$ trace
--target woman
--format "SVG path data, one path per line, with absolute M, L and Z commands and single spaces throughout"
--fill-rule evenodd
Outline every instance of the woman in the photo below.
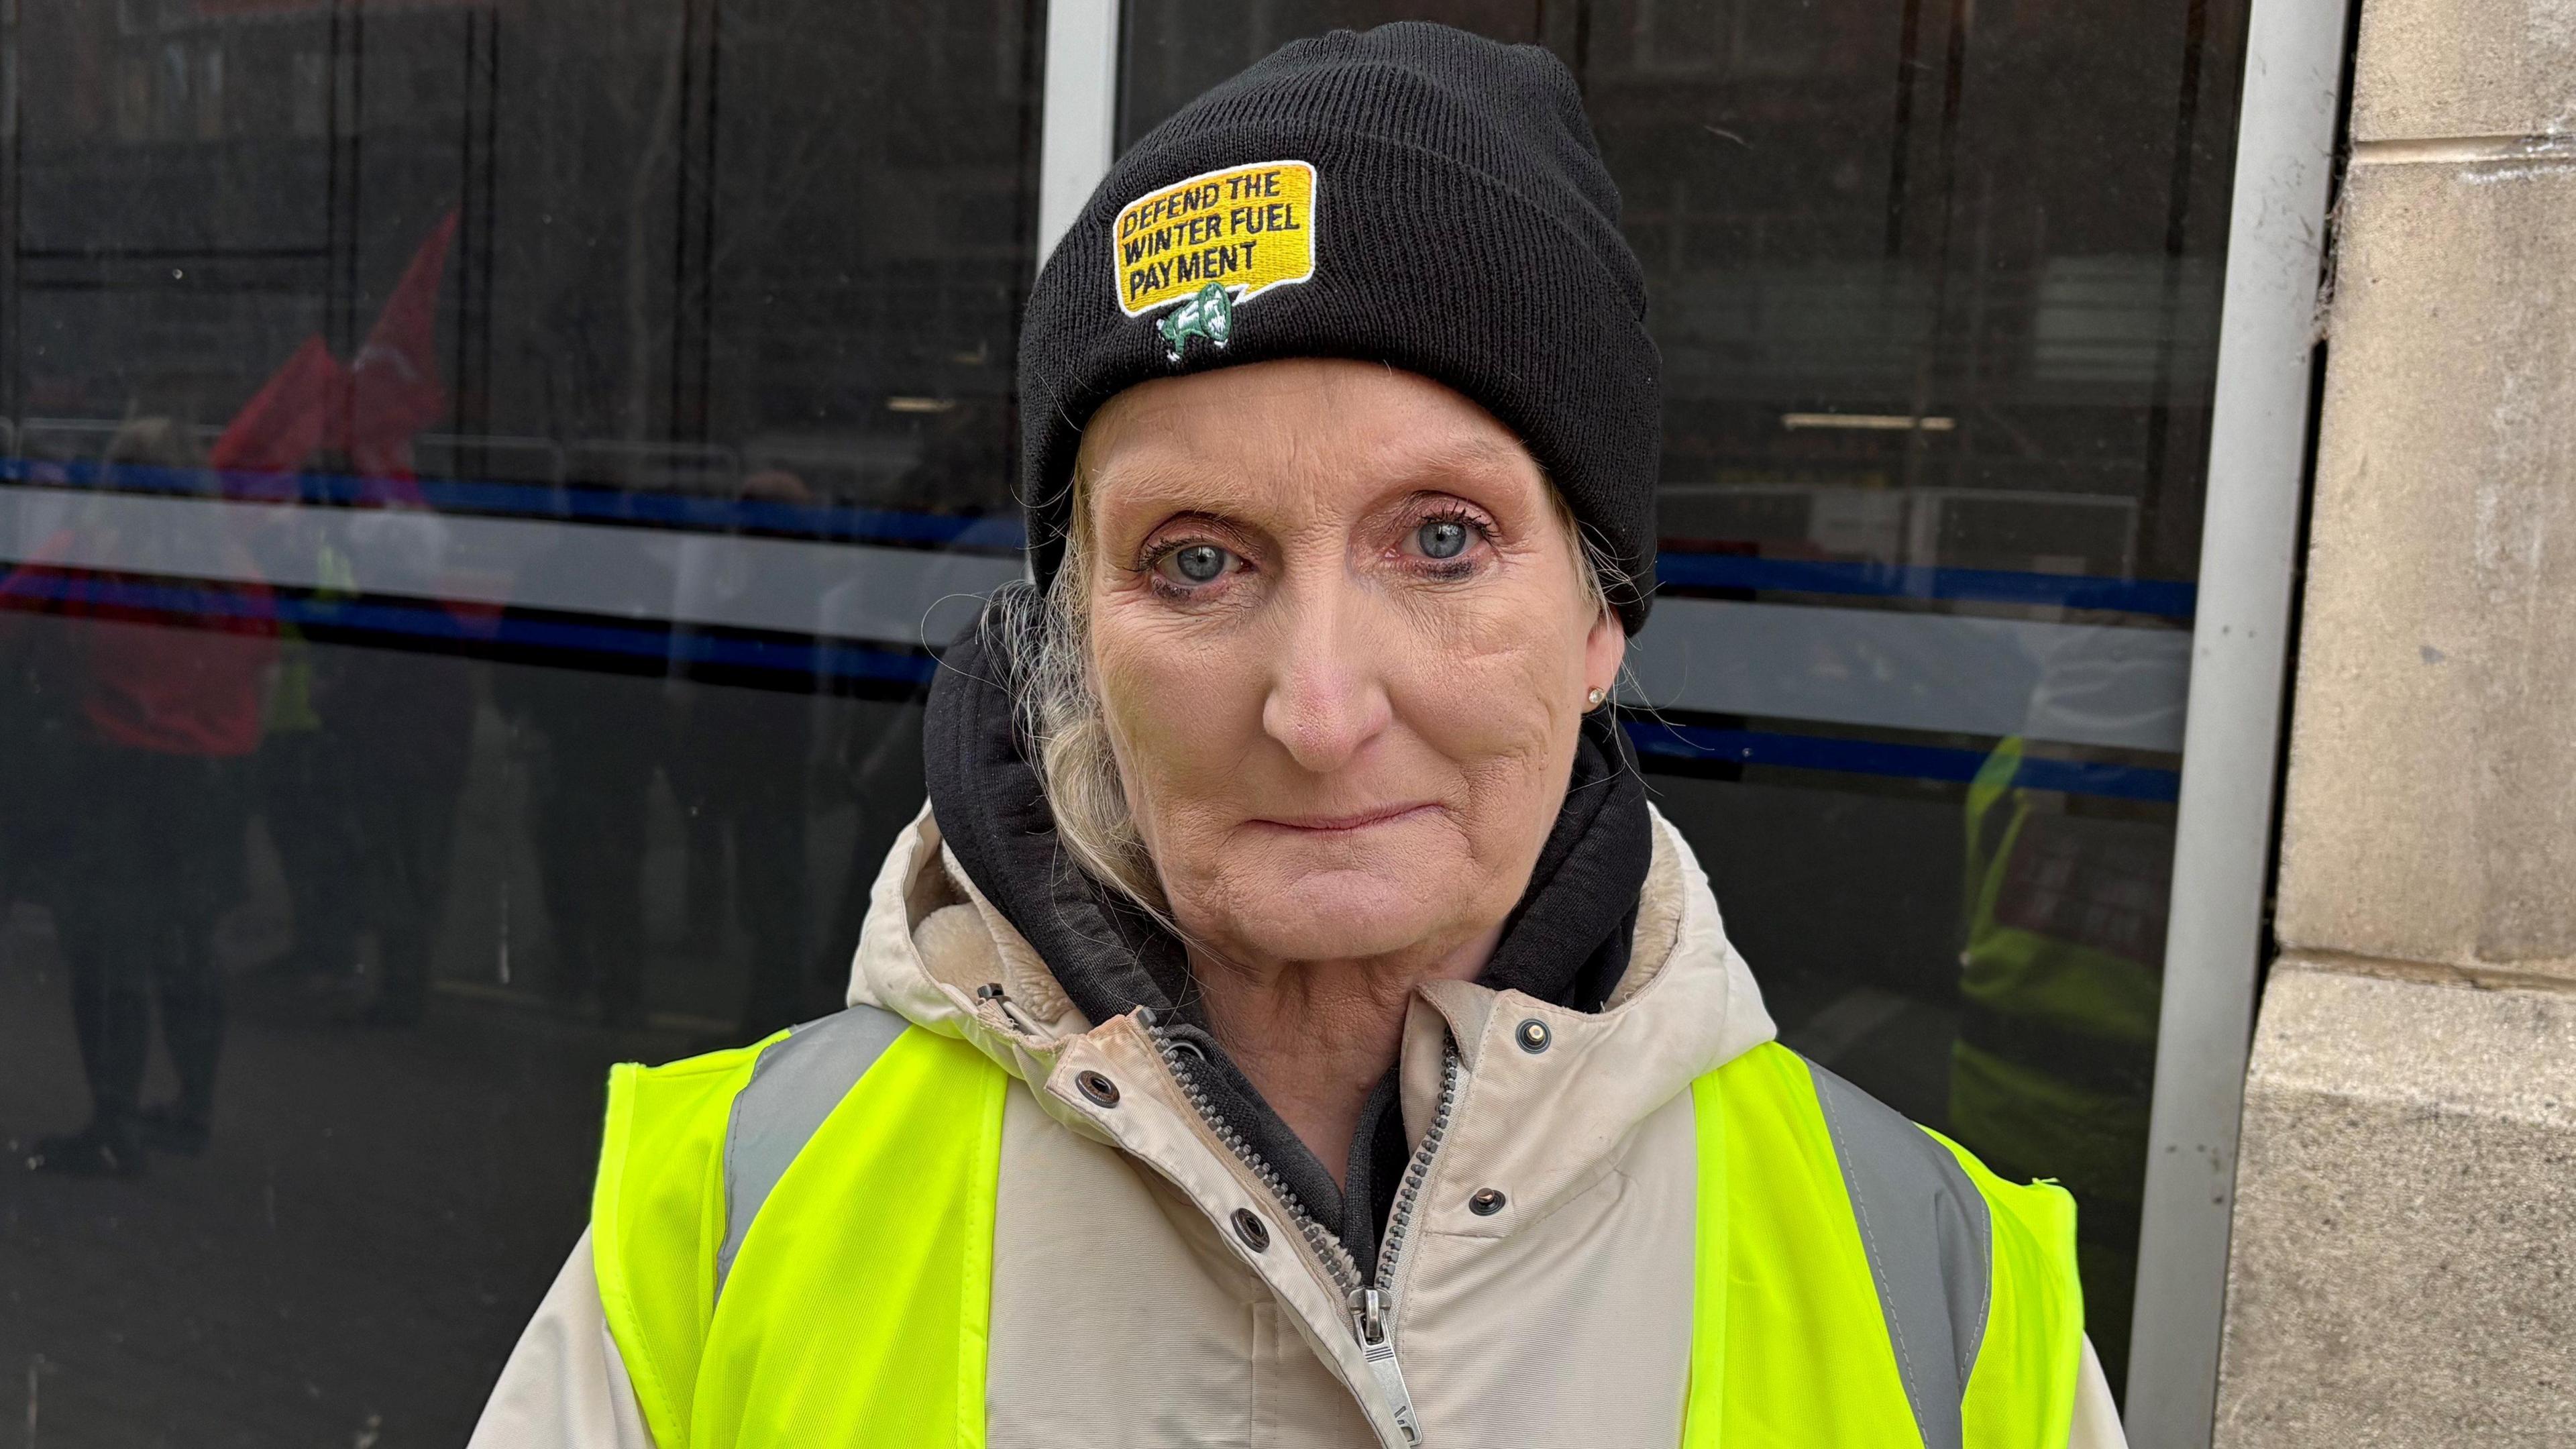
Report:
M 84 1128 L 37 1138 L 25 1161 L 39 1172 L 130 1177 L 146 1171 L 149 1151 L 195 1156 L 208 1146 L 224 1032 L 224 974 L 214 955 L 214 926 L 237 895 L 249 800 L 245 775 L 261 742 L 263 686 L 277 653 L 275 604 L 243 539 L 231 528 L 136 527 L 99 497 L 43 545 L 38 557 L 0 580 L 0 597 L 60 599 L 63 618 L 39 621 L 0 611 L 0 656 L 32 629 L 37 661 L 69 708 L 39 736 L 47 756 L 30 773 L 57 793 L 46 885 L 68 969 L 73 1022 L 93 1106 Z M 108 469 L 211 493 L 217 481 L 204 452 L 171 417 L 130 418 L 112 438 L 103 457 Z M 196 627 L 171 628 L 143 614 L 152 591 L 67 565 L 114 558 L 137 574 L 230 581 L 160 594 L 190 601 Z M 176 1091 L 160 1103 L 143 1103 L 156 1004 Z
M 800 1443 L 1056 1445 L 2118 1445 L 2119 1432 L 2080 1327 L 2070 1205 L 2054 1187 L 2013 1187 L 1780 1046 L 1687 847 L 1647 804 L 1604 707 L 1651 581 L 1658 394 L 1639 277 L 1569 75 L 1544 53 L 1412 24 L 1292 45 L 1194 104 L 1121 159 L 1032 293 L 1020 364 L 1035 587 L 1006 592 L 941 671 L 927 727 L 931 803 L 882 868 L 856 957 L 849 1011 L 763 1045 L 616 1077 L 592 1226 L 506 1371 L 477 1439 L 482 1445 Z

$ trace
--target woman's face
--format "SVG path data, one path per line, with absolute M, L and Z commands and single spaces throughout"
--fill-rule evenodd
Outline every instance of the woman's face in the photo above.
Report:
M 1244 964 L 1450 952 L 1493 932 L 1517 903 L 1563 799 L 1588 689 L 1609 688 L 1624 652 L 1624 631 L 1584 590 L 1575 542 L 1536 463 L 1507 428 L 1464 396 L 1416 375 L 1347 360 L 1291 360 L 1243 366 L 1132 387 L 1097 414 L 1082 447 L 1090 525 L 1086 569 L 1092 661 L 1127 799 L 1179 927 L 1200 944 Z

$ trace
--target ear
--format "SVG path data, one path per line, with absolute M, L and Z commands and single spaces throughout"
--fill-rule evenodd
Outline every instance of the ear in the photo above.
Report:
M 1627 638 L 1626 631 L 1615 612 L 1604 609 L 1592 625 L 1585 643 L 1584 681 L 1586 689 L 1600 689 L 1606 693 L 1613 688 L 1624 660 Z

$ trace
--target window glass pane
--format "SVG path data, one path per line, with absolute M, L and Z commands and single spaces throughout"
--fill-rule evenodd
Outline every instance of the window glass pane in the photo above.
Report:
M 1662 594 L 1630 657 L 1653 712 L 1630 725 L 1661 805 L 1693 842 L 1788 1041 L 2014 1175 L 2059 1177 L 2079 1196 L 2092 1334 L 2116 1380 L 2125 1366 L 2244 17 L 2242 0 L 2079 6 L 2038 0 L 1557 0 L 1512 4 L 1267 3 L 1215 12 L 1182 0 L 1129 0 L 1120 133 L 1130 143 L 1199 91 L 1284 41 L 1336 26 L 1431 18 L 1555 51 L 1577 74 L 1645 270 L 1666 379 Z
M 0 672 L 0 1273 L 0 1362 L 24 1377 L 30 1443 L 462 1443 L 502 1360 L 585 1220 L 605 1066 L 741 1041 L 835 1007 L 876 861 L 921 800 L 918 691 L 965 601 L 1021 570 L 1010 488 L 1014 330 L 1032 265 L 1040 7 L 1031 0 L 675 0 L 527 5 L 478 0 L 0 0 Z M 135 1179 L 22 1172 L 17 1159 L 135 1161 Z M 91 1117 L 94 1090 L 129 1131 L 55 1144 Z

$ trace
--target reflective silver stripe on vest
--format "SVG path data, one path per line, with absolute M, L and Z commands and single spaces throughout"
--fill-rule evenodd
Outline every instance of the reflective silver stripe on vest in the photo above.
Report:
M 724 1153 L 726 1228 L 716 1261 L 716 1292 L 720 1296 L 736 1254 L 756 1214 L 798 1153 L 862 1076 L 909 1025 L 903 1017 L 872 1006 L 857 1006 L 796 1028 L 761 1054 L 749 1080 L 732 1104 Z
M 1989 1205 L 1949 1151 L 1920 1127 L 1821 1066 L 1808 1063 L 1853 1207 L 1911 1407 L 1927 1449 L 1960 1449 L 1963 1439 L 1961 1401 L 1983 1337 L 1991 1297 Z

